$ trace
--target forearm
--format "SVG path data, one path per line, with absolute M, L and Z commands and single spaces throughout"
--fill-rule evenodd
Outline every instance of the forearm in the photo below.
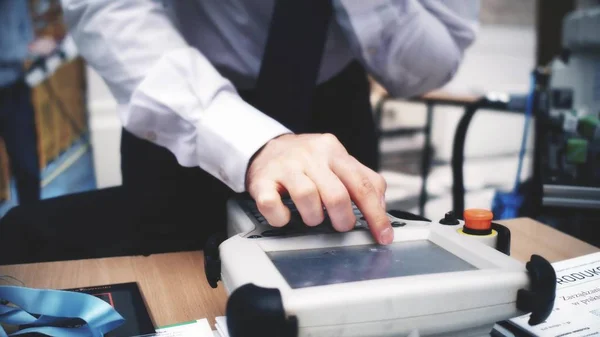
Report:
M 89 65 L 100 74 L 112 92 L 119 104 L 127 104 L 131 96 L 139 84 L 164 56 L 176 51 L 188 48 L 187 44 L 173 26 L 160 4 L 156 1 L 142 0 L 101 1 L 89 0 L 62 0 L 65 21 L 80 53 Z
M 457 70 L 462 60 L 464 51 L 474 41 L 475 33 L 473 19 L 462 16 L 445 5 L 445 2 L 425 1 L 424 4 L 415 0 L 375 0 L 371 1 L 349 0 L 335 0 L 337 19 L 347 34 L 355 52 L 372 75 L 394 96 L 405 97 L 417 95 L 441 87 L 449 81 Z M 477 4 L 472 1 L 468 4 Z
M 159 2 L 147 0 L 93 1 L 73 0 L 62 0 L 66 22 L 82 56 L 104 79 L 119 104 L 119 113 L 124 127 L 134 134 L 170 149 L 182 166 L 199 166 L 226 184 L 235 191 L 243 191 L 247 163 L 251 156 L 270 139 L 288 131 L 280 125 L 244 102 L 236 93 L 231 83 L 221 76 L 201 52 L 189 46 L 170 21 Z

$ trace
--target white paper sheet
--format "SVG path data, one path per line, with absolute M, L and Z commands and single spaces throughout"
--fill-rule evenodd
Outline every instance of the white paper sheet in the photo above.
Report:
M 216 322 L 215 327 L 220 336 L 221 337 L 229 337 L 227 326 L 226 317 L 224 316 L 219 316 L 221 317 L 216 317 L 215 320 Z
M 214 334 L 207 319 L 202 319 L 196 321 L 188 322 L 180 324 L 164 327 L 155 330 L 157 331 L 155 336 L 166 337 L 214 337 Z
M 522 316 L 511 320 L 511 322 L 523 329 L 540 337 L 553 336 L 583 337 L 594 336 L 600 336 L 600 253 L 595 253 L 576 258 L 558 262 L 553 264 L 557 278 L 557 293 L 553 310 L 549 318 L 544 322 L 536 326 L 531 327 L 528 323 L 529 315 Z

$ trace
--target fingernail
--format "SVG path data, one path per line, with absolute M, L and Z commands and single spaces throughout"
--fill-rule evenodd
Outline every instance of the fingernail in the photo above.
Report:
M 381 202 L 381 206 L 384 210 L 386 209 L 386 205 L 385 196 L 382 196 L 380 202 Z
M 390 244 L 393 242 L 394 238 L 394 233 L 392 228 L 388 227 L 381 231 L 380 236 L 380 243 L 385 245 Z

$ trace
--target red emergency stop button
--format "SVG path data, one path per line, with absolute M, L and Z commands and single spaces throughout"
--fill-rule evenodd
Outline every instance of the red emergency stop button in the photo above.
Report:
M 485 209 L 468 209 L 464 211 L 464 228 L 465 232 L 469 232 L 481 234 L 487 234 L 491 233 L 492 227 L 493 212 Z

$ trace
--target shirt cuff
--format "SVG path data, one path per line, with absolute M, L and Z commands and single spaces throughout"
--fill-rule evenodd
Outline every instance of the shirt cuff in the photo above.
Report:
M 199 166 L 238 193 L 244 192 L 247 168 L 251 157 L 270 140 L 284 134 L 291 133 L 291 131 L 273 119 L 259 111 L 244 101 L 235 92 L 222 91 L 215 97 L 210 106 L 206 111 L 205 117 L 198 121 L 196 137 Z

